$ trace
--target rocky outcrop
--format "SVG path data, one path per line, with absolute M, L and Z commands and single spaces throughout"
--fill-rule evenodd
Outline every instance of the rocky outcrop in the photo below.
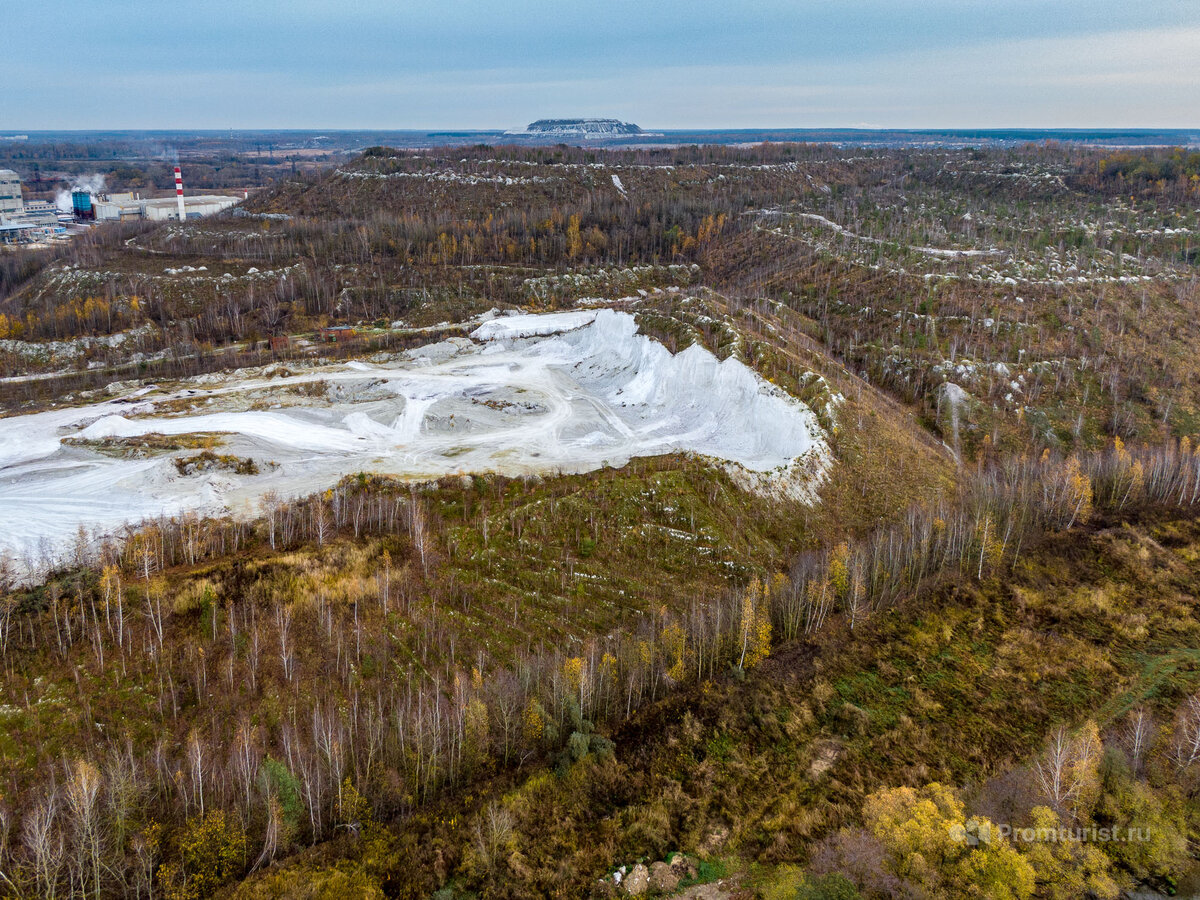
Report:
M 606 896 L 670 896 L 677 890 L 684 879 L 696 877 L 698 871 L 696 859 L 680 853 L 675 853 L 668 856 L 669 861 L 657 861 L 647 865 L 639 862 L 631 866 L 623 865 L 599 882 Z
M 648 892 L 650 885 L 650 872 L 644 864 L 638 863 L 632 869 L 622 883 L 625 891 L 629 896 L 642 896 Z
M 680 882 L 680 874 L 666 862 L 659 861 L 652 864 L 650 868 L 650 887 L 658 892 L 667 893 L 674 891 Z

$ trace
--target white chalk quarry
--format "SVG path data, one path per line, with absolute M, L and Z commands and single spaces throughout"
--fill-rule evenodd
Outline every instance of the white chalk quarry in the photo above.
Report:
M 267 491 L 293 497 L 326 488 L 345 475 L 365 471 L 421 480 L 454 473 L 520 474 L 586 471 L 644 456 L 687 451 L 726 462 L 750 484 L 808 499 L 831 454 L 813 411 L 733 358 L 721 361 L 698 345 L 673 355 L 662 345 L 638 333 L 633 316 L 605 308 L 544 315 L 499 316 L 481 324 L 472 336 L 426 345 L 383 363 L 354 362 L 283 375 L 203 376 L 184 389 L 0 420 L 0 552 L 35 563 L 59 558 L 83 527 L 92 535 L 110 534 L 144 519 L 187 512 L 253 514 Z M 177 471 L 172 458 L 195 451 L 132 459 L 62 440 L 199 433 L 223 432 L 221 453 L 256 459 L 261 474 L 250 476 L 221 471 L 185 476 Z M 183 399 L 190 400 L 194 411 L 175 413 Z

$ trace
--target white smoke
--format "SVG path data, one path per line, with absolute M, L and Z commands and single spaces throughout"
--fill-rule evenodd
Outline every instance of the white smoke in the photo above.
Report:
M 179 154 L 177 148 L 168 144 L 160 144 L 156 143 L 147 147 L 147 155 L 160 159 L 172 165 L 179 165 Z
M 58 191 L 56 195 L 56 205 L 59 210 L 65 212 L 71 212 L 73 208 L 71 192 L 78 190 L 83 190 L 94 196 L 103 192 L 105 185 L 105 175 L 98 174 L 76 176 L 71 180 L 68 188 Z

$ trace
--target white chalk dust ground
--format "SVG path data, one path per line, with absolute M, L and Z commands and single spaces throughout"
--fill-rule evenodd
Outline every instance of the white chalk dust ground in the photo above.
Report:
M 482 324 L 471 337 L 431 344 L 381 363 L 353 362 L 282 375 L 237 373 L 199 378 L 170 393 L 152 391 L 95 405 L 0 419 L 0 552 L 34 564 L 60 556 L 82 527 L 99 536 L 147 518 L 186 512 L 252 514 L 266 492 L 295 497 L 328 487 L 344 475 L 365 471 L 423 480 L 457 472 L 518 474 L 586 471 L 643 456 L 690 451 L 730 463 L 760 484 L 777 483 L 799 497 L 826 466 L 830 453 L 815 416 L 807 407 L 732 358 L 721 362 L 698 345 L 673 355 L 662 345 L 639 334 L 630 314 L 604 309 L 540 315 L 500 316 Z M 223 470 L 184 477 L 171 459 L 196 450 L 132 459 L 62 442 L 66 438 L 93 438 L 226 432 L 217 452 L 255 459 L 261 474 L 243 477 Z

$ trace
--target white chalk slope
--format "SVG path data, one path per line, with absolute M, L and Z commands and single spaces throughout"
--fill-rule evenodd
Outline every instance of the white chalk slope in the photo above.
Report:
M 630 314 L 605 310 L 502 317 L 483 323 L 472 337 L 426 346 L 385 364 L 349 363 L 294 375 L 197 379 L 191 389 L 0 420 L 0 550 L 31 561 L 63 554 L 82 527 L 102 535 L 143 519 L 188 511 L 252 513 L 268 490 L 292 497 L 328 487 L 345 475 L 364 470 L 413 478 L 480 472 L 512 474 L 585 471 L 643 456 L 685 451 L 722 459 L 799 495 L 826 466 L 830 453 L 813 412 L 736 360 L 719 361 L 699 345 L 673 355 L 662 345 L 639 334 Z M 169 456 L 130 460 L 60 443 L 66 437 L 132 436 L 153 433 L 228 432 L 222 452 L 255 458 L 262 470 L 256 477 L 223 472 L 181 477 Z M 204 410 L 182 415 L 157 414 L 158 402 L 189 397 Z

